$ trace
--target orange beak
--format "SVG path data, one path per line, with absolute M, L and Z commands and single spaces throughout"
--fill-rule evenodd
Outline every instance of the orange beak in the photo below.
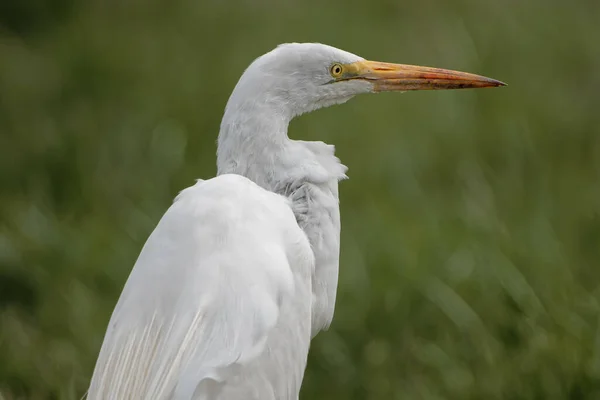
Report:
M 369 61 L 364 60 L 345 65 L 343 74 L 338 80 L 362 79 L 373 83 L 375 92 L 392 91 L 425 90 L 479 88 L 505 86 L 503 82 L 482 76 L 464 72 L 429 67 L 408 65 Z

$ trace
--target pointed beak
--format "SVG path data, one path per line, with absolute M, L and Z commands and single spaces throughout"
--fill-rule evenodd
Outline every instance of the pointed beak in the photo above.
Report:
M 343 66 L 345 71 L 340 80 L 357 79 L 365 80 L 373 83 L 375 92 L 392 91 L 427 90 L 478 88 L 506 86 L 503 82 L 482 76 L 464 72 L 429 67 L 408 65 L 369 61 L 364 60 Z

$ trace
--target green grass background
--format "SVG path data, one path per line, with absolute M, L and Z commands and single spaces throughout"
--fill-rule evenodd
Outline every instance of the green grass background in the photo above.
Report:
M 502 89 L 371 95 L 299 118 L 290 126 L 290 137 L 333 143 L 351 178 L 341 183 L 342 243 L 338 304 L 333 326 L 313 341 L 301 399 L 600 399 L 600 2 L 589 0 L 415 0 L 411 1 L 171 0 L 8 0 L 0 4 L 0 399 L 79 399 L 85 392 L 111 311 L 143 243 L 178 191 L 215 173 L 215 142 L 224 105 L 242 71 L 254 58 L 285 41 L 318 41 L 339 47 L 370 59 L 450 68 L 483 74 L 509 83 Z

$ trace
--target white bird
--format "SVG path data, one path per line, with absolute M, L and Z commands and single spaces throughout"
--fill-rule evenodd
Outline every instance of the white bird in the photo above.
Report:
M 290 140 L 287 135 L 288 123 L 298 115 L 346 101 L 359 93 L 429 89 L 475 88 L 501 86 L 501 82 L 473 74 L 433 68 L 374 62 L 324 44 L 284 44 L 255 60 L 243 74 L 227 103 L 218 138 L 218 176 L 182 190 L 148 239 L 128 279 L 111 318 L 88 391 L 88 399 L 265 400 L 298 400 L 311 338 L 331 324 L 336 296 L 340 242 L 340 218 L 338 202 L 338 181 L 346 178 L 346 168 L 334 154 L 334 147 L 324 143 Z

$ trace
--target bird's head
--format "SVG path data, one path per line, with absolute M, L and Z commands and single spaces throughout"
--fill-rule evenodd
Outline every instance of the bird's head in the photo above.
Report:
M 255 60 L 247 69 L 238 83 L 231 98 L 253 98 L 285 114 L 290 118 L 320 108 L 345 102 L 357 94 L 373 92 L 493 87 L 505 85 L 500 81 L 469 73 L 436 68 L 369 61 L 351 53 L 326 45 L 315 43 L 291 43 L 281 45 Z

